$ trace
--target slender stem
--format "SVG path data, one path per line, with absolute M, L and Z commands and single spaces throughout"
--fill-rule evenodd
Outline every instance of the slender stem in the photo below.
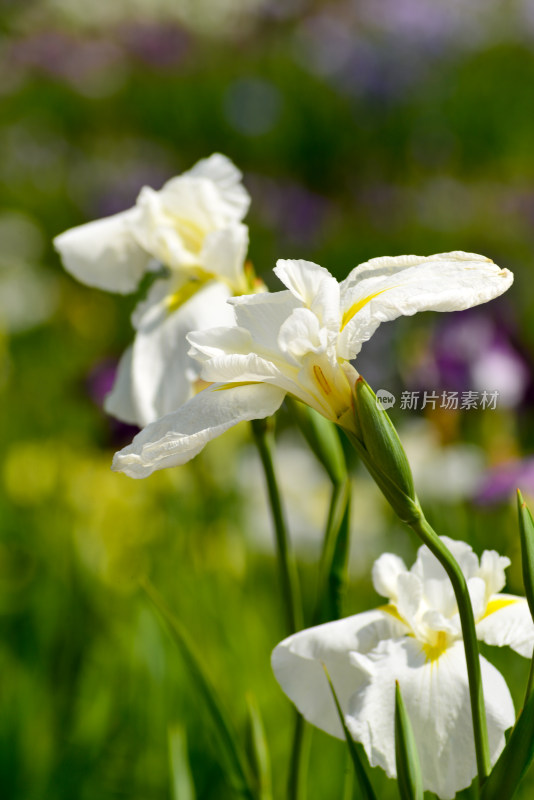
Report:
M 306 796 L 307 778 L 307 774 L 311 741 L 312 729 L 306 722 L 302 716 L 297 712 L 296 716 L 288 782 L 288 800 L 305 800 Z
M 441 563 L 447 573 L 452 585 L 458 606 L 462 630 L 468 676 L 479 784 L 482 786 L 491 769 L 485 708 L 478 646 L 474 618 L 466 580 L 457 562 L 421 513 L 420 518 L 409 522 L 410 526 Z
M 303 624 L 303 618 L 297 568 L 293 553 L 291 549 L 273 462 L 273 443 L 272 422 L 268 420 L 255 420 L 251 423 L 256 445 L 258 449 L 264 472 L 273 521 L 276 540 L 280 576 L 288 627 L 291 633 L 301 629 Z
M 313 624 L 340 618 L 341 614 L 341 600 L 344 593 L 346 582 L 346 570 L 349 542 L 348 530 L 350 514 L 351 487 L 349 479 L 346 475 L 344 480 L 334 481 L 319 567 L 317 602 L 313 617 Z
M 524 705 L 525 705 L 531 694 L 534 688 L 534 654 L 531 660 L 529 674 L 526 691 L 525 696 Z

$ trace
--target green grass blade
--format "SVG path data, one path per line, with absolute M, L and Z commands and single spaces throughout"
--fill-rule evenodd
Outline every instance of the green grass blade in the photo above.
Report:
M 518 489 L 518 508 L 519 526 L 521 545 L 523 578 L 526 598 L 533 618 L 534 620 L 534 521 L 530 512 L 524 501 L 520 491 Z
M 491 773 L 482 788 L 479 800 L 511 800 L 528 769 L 534 757 L 534 693 L 531 693 L 523 709 L 518 718 L 506 745 Z
M 220 756 L 225 768 L 227 777 L 233 788 L 249 800 L 255 800 L 257 795 L 251 769 L 245 753 L 242 748 L 227 712 L 221 702 L 211 680 L 205 671 L 200 658 L 186 631 L 181 624 L 167 607 L 157 591 L 149 582 L 145 580 L 143 587 L 150 600 L 166 623 L 172 638 L 180 651 L 200 694 L 203 698 L 210 715 L 219 745 Z
M 396 682 L 395 701 L 395 748 L 398 786 L 401 800 L 423 800 L 423 789 L 421 769 L 412 726 L 401 694 L 398 682 Z
M 250 732 L 250 737 L 252 753 L 252 757 L 256 772 L 258 788 L 258 800 L 272 800 L 272 789 L 271 766 L 269 749 L 261 716 L 259 707 L 254 696 L 248 693 L 247 698 L 247 705 L 249 714 Z
M 363 800 L 377 800 L 377 799 L 363 764 L 355 742 L 352 737 L 346 725 L 343 713 L 336 693 L 328 672 L 326 666 L 323 664 L 324 669 L 333 697 L 339 717 L 345 736 L 349 752 L 360 789 Z
M 196 800 L 196 796 L 193 779 L 190 767 L 187 746 L 187 740 L 185 730 L 182 726 L 177 725 L 169 726 L 168 737 L 170 768 L 172 780 L 172 796 L 173 800 Z

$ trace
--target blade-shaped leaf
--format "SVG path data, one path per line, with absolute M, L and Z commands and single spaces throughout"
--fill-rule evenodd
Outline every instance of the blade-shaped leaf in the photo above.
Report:
M 376 800 L 376 796 L 366 772 L 360 756 L 356 742 L 353 739 L 347 727 L 341 707 L 336 693 L 328 672 L 326 666 L 323 664 L 324 669 L 333 697 L 339 717 L 345 736 L 348 748 L 354 768 L 362 796 L 366 800 Z
M 402 800 L 423 800 L 423 789 L 421 769 L 416 745 L 412 727 L 400 690 L 398 682 L 396 682 L 395 703 L 395 743 L 396 763 L 399 792 Z
M 518 489 L 518 512 L 522 559 L 522 567 L 525 595 L 533 618 L 534 620 L 534 521 L 530 512 L 524 501 L 520 491 Z
M 511 800 L 534 757 L 534 693 L 531 693 L 523 709 L 518 718 L 506 745 L 491 773 L 482 788 L 479 800 Z
M 336 425 L 305 404 L 288 396 L 285 401 L 314 454 L 326 470 L 332 483 L 339 484 L 346 478 L 346 464 L 342 446 Z
M 169 754 L 172 782 L 172 796 L 173 800 L 195 800 L 196 795 L 188 757 L 186 733 L 184 727 L 177 725 L 169 726 L 168 736 Z
M 186 631 L 181 624 L 167 607 L 157 591 L 149 582 L 144 581 L 143 588 L 155 607 L 167 624 L 172 638 L 178 647 L 187 666 L 208 709 L 219 744 L 220 755 L 225 767 L 227 778 L 235 790 L 251 800 L 255 800 L 256 794 L 250 765 L 227 713 L 212 683 L 203 666 L 200 658 Z
M 347 581 L 347 566 L 350 543 L 350 518 L 351 484 L 348 477 L 340 484 L 334 485 L 332 495 L 319 568 L 319 580 L 317 609 L 314 616 L 314 625 L 342 617 L 342 603 Z
M 258 790 L 258 800 L 272 800 L 272 791 L 271 768 L 269 749 L 261 716 L 259 707 L 254 696 L 248 693 L 247 698 L 247 703 L 249 715 L 251 748 L 257 778 Z

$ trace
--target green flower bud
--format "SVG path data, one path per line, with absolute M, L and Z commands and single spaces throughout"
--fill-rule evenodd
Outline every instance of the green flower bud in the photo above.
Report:
M 375 394 L 364 379 L 359 375 L 354 387 L 354 406 L 357 434 L 350 437 L 372 476 L 400 518 L 408 522 L 419 517 L 420 511 L 415 492 L 412 474 L 407 458 L 397 433 L 389 417 L 376 398 Z

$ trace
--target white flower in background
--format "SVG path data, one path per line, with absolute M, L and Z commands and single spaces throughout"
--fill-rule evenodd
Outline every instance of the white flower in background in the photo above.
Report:
M 241 182 L 241 173 L 225 156 L 214 154 L 181 175 L 170 180 L 158 192 L 146 186 L 141 190 L 135 206 L 127 211 L 68 230 L 53 240 L 66 269 L 83 283 L 113 292 L 126 293 L 135 291 L 143 276 L 163 265 L 168 273 L 156 279 L 147 297 L 135 310 L 132 321 L 137 333 L 134 342 L 122 358 L 116 383 L 106 402 L 106 409 L 124 421 L 144 425 L 177 408 L 192 396 L 199 373 L 199 365 L 187 355 L 188 347 L 184 337 L 190 330 L 219 325 L 232 325 L 233 316 L 225 301 L 230 296 L 251 290 L 244 268 L 249 229 L 241 222 L 249 207 L 250 197 Z
M 467 672 L 459 615 L 453 590 L 444 570 L 426 546 L 422 546 L 410 571 L 396 555 L 384 554 L 374 563 L 373 580 L 377 593 L 388 598 L 388 603 L 374 610 L 299 632 L 282 641 L 272 653 L 272 666 L 280 686 L 308 721 L 335 737 L 345 738 L 323 668 L 323 663 L 329 672 L 351 735 L 364 746 L 371 765 L 382 767 L 391 778 L 396 776 L 394 731 L 395 681 L 399 684 L 414 731 L 422 769 L 424 789 L 435 793 L 441 798 L 450 798 L 469 785 L 477 773 Z M 507 645 L 523 656 L 531 658 L 534 642 L 534 626 L 525 598 L 499 593 L 505 583 L 504 570 L 511 562 L 494 551 L 484 551 L 480 562 L 468 544 L 442 537 L 466 576 L 474 613 L 478 639 L 492 645 Z M 505 744 L 504 731 L 515 723 L 513 703 L 504 678 L 486 659 L 480 658 L 492 764 Z
M 350 362 L 382 322 L 426 310 L 449 311 L 463 309 L 488 301 L 505 291 L 513 281 L 513 275 L 482 256 L 456 252 L 428 257 L 406 256 L 374 259 L 355 268 L 340 285 L 325 268 L 306 261 L 279 260 L 275 273 L 287 287 L 287 291 L 232 298 L 237 326 L 215 328 L 190 334 L 191 352 L 202 364 L 202 378 L 213 385 L 203 390 L 177 411 L 150 425 L 114 458 L 113 468 L 134 477 L 145 477 L 155 470 L 184 463 L 197 454 L 206 443 L 240 421 L 266 417 L 277 410 L 288 392 L 343 427 L 353 430 L 352 391 L 357 374 Z

